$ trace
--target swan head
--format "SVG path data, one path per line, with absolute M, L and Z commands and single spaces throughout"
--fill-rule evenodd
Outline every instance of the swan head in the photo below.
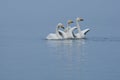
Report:
M 76 21 L 81 22 L 79 21 L 84 21 L 84 19 L 79 17 L 78 18 L 77 16 Z
M 58 23 L 58 28 L 63 28 L 64 30 L 64 25 L 62 23 Z
M 68 22 L 68 24 L 75 23 L 71 20 L 68 20 L 67 24 Z

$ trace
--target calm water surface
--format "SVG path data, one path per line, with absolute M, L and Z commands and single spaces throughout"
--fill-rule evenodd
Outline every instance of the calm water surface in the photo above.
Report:
M 120 78 L 120 63 L 119 65 L 120 57 L 120 37 L 116 37 L 110 38 L 112 37 L 88 37 L 87 39 L 75 40 L 46 40 L 42 38 L 38 37 L 30 36 L 26 37 L 20 36 L 8 36 L 6 35 L 2 36 L 1 34 L 0 43 L 0 79 L 3 80 L 119 80 Z

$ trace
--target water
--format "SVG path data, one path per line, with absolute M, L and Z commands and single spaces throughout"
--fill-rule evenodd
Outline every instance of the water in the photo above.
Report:
M 120 79 L 120 72 L 119 67 L 120 67 L 119 63 L 120 59 L 120 49 L 119 51 L 120 43 L 120 38 L 118 37 L 113 38 L 103 37 L 88 37 L 87 39 L 75 40 L 47 40 L 36 37 L 31 36 L 29 37 L 20 37 L 12 36 L 14 37 L 5 36 L 1 36 L 0 43 L 1 43 L 0 48 L 0 79 L 3 80 L 50 80 L 48 79 L 57 80 L 97 80 L 111 80 L 115 79 L 116 80 Z
M 120 1 L 109 0 L 98 0 L 100 1 L 92 0 L 87 1 L 83 0 L 73 0 L 69 1 L 65 0 L 21 0 L 1 0 L 0 3 L 0 60 L 0 80 L 120 80 L 120 63 L 119 65 L 120 57 L 120 30 L 119 25 L 120 15 L 119 17 L 120 11 L 120 4 L 119 6 Z M 79 16 L 85 19 L 80 24 L 82 29 L 90 28 L 90 32 L 88 32 L 86 39 L 74 40 L 45 40 L 45 37 L 50 33 L 55 31 L 55 27 L 60 21 L 65 26 L 68 19 L 72 19 L 75 23 L 75 18 Z M 76 24 L 74 23 L 70 26 L 75 26 Z

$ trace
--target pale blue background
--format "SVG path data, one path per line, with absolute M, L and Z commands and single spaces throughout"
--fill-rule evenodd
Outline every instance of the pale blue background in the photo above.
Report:
M 49 32 L 53 31 L 58 22 L 61 22 L 65 24 L 68 19 L 72 19 L 75 20 L 75 18 L 79 16 L 84 18 L 85 19 L 84 24 L 82 21 L 83 28 L 88 27 L 92 30 L 89 34 L 89 35 L 94 36 L 96 36 L 96 34 L 100 36 L 113 36 L 113 35 L 117 36 L 118 33 L 119 35 L 119 23 L 120 15 L 119 17 L 120 12 L 119 5 L 119 0 L 114 0 L 116 1 L 110 0 L 70 0 L 72 1 L 64 0 L 22 0 L 1 0 L 0 3 L 0 17 L 1 27 L 5 26 L 8 29 L 0 29 L 0 30 L 9 32 L 9 35 L 14 35 L 12 34 L 16 33 L 16 35 L 22 35 L 26 36 L 30 35 L 41 36 L 44 38 Z M 46 29 L 49 29 L 49 31 L 46 31 Z
M 120 57 L 120 35 L 119 37 L 120 31 L 120 8 L 120 0 L 0 0 L 0 80 L 120 80 L 120 63 L 119 65 Z M 50 41 L 44 39 L 50 33 L 55 31 L 55 26 L 60 22 L 66 25 L 67 20 L 70 19 L 75 20 L 77 16 L 84 18 L 84 22 L 81 22 L 82 29 L 89 28 L 92 30 L 87 34 L 87 39 L 83 40 L 74 40 Z M 75 27 L 75 23 L 71 25 Z

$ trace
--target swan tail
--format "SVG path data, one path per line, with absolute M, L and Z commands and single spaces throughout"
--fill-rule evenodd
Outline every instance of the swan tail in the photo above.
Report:
M 52 39 L 51 36 L 52 35 L 48 35 L 46 38 L 47 40 Z
M 51 33 L 45 38 L 48 40 L 54 39 L 55 35 Z

